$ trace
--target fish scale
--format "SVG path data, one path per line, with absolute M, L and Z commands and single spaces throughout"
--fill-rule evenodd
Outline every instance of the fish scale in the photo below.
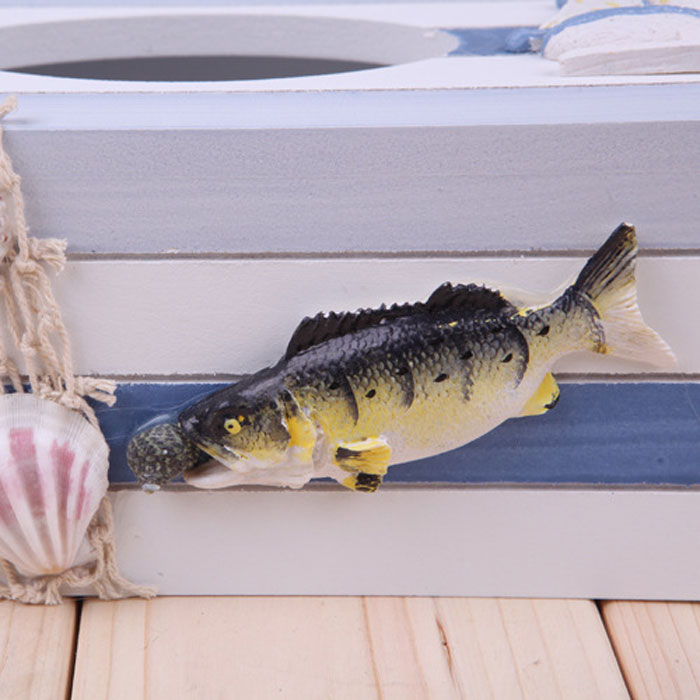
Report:
M 392 433 L 392 463 L 421 456 L 437 442 L 449 449 L 463 431 L 458 427 L 456 431 L 442 419 L 445 409 L 449 409 L 458 426 L 466 421 L 479 424 L 469 413 L 484 412 L 479 405 L 467 406 L 471 399 L 469 387 L 481 380 L 491 384 L 491 393 L 498 393 L 518 384 L 527 367 L 527 343 L 512 317 L 452 310 L 446 314 L 424 314 L 410 318 L 393 319 L 382 325 L 366 328 L 351 335 L 328 340 L 291 359 L 284 370 L 286 386 L 296 395 L 302 408 L 314 420 L 319 422 L 326 438 L 331 441 L 358 441 L 371 435 Z M 336 359 L 331 374 L 338 382 L 347 381 L 353 394 L 346 402 L 357 404 L 357 419 L 352 409 L 344 412 L 328 389 L 328 383 L 315 380 L 328 369 L 327 357 Z M 410 377 L 412 400 L 407 404 L 405 387 Z M 467 347 L 472 355 L 467 361 L 460 359 Z M 509 356 L 508 367 L 498 367 L 498 363 Z M 408 366 L 408 371 L 403 377 L 395 370 Z

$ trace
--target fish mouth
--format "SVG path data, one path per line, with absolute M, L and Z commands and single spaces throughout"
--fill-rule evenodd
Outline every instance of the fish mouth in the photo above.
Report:
M 215 460 L 223 464 L 232 470 L 239 464 L 248 460 L 245 456 L 224 445 L 203 440 L 196 443 L 199 448 Z

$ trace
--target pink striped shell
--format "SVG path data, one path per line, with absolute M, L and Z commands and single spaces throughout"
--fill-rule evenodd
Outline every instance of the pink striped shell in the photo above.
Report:
M 73 565 L 87 528 L 108 487 L 108 447 L 101 433 L 77 412 L 31 394 L 0 395 L 0 556 L 12 562 L 22 574 L 33 576 L 63 572 Z

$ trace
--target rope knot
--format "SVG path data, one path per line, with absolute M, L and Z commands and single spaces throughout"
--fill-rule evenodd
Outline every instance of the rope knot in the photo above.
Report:
M 19 343 L 19 349 L 25 357 L 36 357 L 40 349 L 40 344 L 36 338 L 26 333 L 22 337 Z
M 38 268 L 38 264 L 35 259 L 19 258 L 19 257 L 14 260 L 12 264 L 15 269 L 22 275 L 28 275 L 36 273 Z
M 82 411 L 84 404 L 84 400 L 80 397 L 74 394 L 64 393 L 57 398 L 57 399 L 60 404 L 77 411 Z
M 67 242 L 62 239 L 39 239 L 32 237 L 27 240 L 29 256 L 35 260 L 43 260 L 49 265 L 57 271 L 61 271 L 65 264 L 65 250 L 67 246 Z

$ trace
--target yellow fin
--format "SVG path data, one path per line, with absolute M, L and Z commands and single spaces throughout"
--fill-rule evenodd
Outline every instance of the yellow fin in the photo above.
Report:
M 362 472 L 372 475 L 384 475 L 387 471 L 391 455 L 391 448 L 383 438 L 376 437 L 354 442 L 341 442 L 336 445 L 333 458 L 336 465 L 347 471 L 354 472 Z
M 297 410 L 289 413 L 286 417 L 287 430 L 290 436 L 289 446 L 295 453 L 298 459 L 305 462 L 311 461 L 316 441 L 316 430 L 312 421 L 300 411 Z
M 544 414 L 549 410 L 554 407 L 559 398 L 560 390 L 556 381 L 552 374 L 548 373 L 544 378 L 537 390 L 530 398 L 527 402 L 519 415 L 521 416 L 531 416 Z

